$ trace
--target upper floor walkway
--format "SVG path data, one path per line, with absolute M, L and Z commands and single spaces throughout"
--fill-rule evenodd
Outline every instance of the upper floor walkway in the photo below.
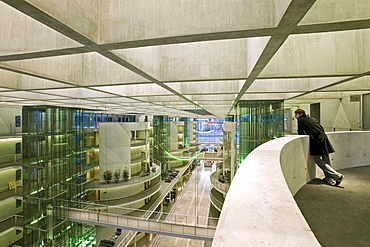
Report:
M 89 203 L 75 202 L 76 203 L 69 201 L 68 204 L 74 206 L 54 206 L 54 210 L 55 216 L 65 218 L 72 221 L 81 222 L 88 224 L 119 228 L 129 230 L 157 234 L 178 237 L 188 238 L 206 241 L 212 241 L 216 226 L 208 226 L 208 221 L 215 220 L 209 217 L 205 217 L 192 215 L 184 215 L 172 214 L 164 220 L 154 219 L 148 219 L 142 216 L 149 213 L 147 211 L 141 212 L 137 209 L 134 213 L 131 208 L 117 207 L 111 207 L 106 205 Z M 156 212 L 150 212 L 151 215 L 158 213 Z
M 358 131 L 328 133 L 329 139 L 337 151 L 330 155 L 332 164 L 335 169 L 343 172 L 345 179 L 341 187 L 332 187 L 323 184 L 314 188 L 326 190 L 319 199 L 327 201 L 319 205 L 318 196 L 306 199 L 305 204 L 314 211 L 321 210 L 321 215 L 314 215 L 316 226 L 310 220 L 305 218 L 294 197 L 301 188 L 306 185 L 310 186 L 323 177 L 322 171 L 314 164 L 313 159 L 309 154 L 309 136 L 289 136 L 273 140 L 258 147 L 246 157 L 235 176 L 228 191 L 223 207 L 212 245 L 213 247 L 238 246 L 305 246 L 309 247 L 318 246 L 370 246 L 368 234 L 362 232 L 369 230 L 369 175 L 366 168 L 370 163 L 370 132 Z M 327 236 L 328 232 L 321 234 L 322 227 L 337 229 L 339 232 L 328 237 L 328 241 L 324 242 L 319 238 L 320 234 Z M 350 230 L 345 219 L 354 221 L 354 228 Z M 360 214 L 349 214 L 349 211 L 357 210 L 362 211 L 367 217 Z M 357 177 L 352 174 L 355 169 L 364 169 Z M 352 201 L 354 202 L 352 207 L 348 207 Z M 357 195 L 357 198 L 351 197 Z M 338 194 L 334 195 L 333 191 Z

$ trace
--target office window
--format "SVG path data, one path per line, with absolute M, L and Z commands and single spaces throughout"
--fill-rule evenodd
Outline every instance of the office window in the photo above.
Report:
M 22 206 L 22 200 L 18 199 L 16 199 L 16 206 L 17 208 Z
M 20 154 L 21 152 L 21 143 L 20 142 L 15 144 L 16 146 L 15 145 L 16 154 Z
M 16 170 L 16 179 L 17 181 L 22 179 L 21 174 L 21 169 L 17 169 L 19 170 Z
M 21 127 L 21 116 L 15 116 L 15 127 Z

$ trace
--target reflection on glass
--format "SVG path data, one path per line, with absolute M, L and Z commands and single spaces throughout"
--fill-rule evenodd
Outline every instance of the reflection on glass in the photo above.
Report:
M 261 144 L 273 139 L 283 136 L 284 131 L 283 127 L 284 119 L 283 101 L 239 101 L 237 105 L 237 115 L 236 119 L 237 125 L 237 133 L 238 133 L 236 142 L 238 143 L 239 162 L 243 161 L 246 156 L 254 149 Z

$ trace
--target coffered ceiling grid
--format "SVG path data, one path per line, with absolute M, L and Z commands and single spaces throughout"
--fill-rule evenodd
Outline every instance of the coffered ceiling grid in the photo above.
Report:
M 358 0 L 351 2 L 344 0 L 282 0 L 277 3 L 273 0 L 255 1 L 212 0 L 207 1 L 185 0 L 166 1 L 162 0 L 150 1 L 150 9 L 147 1 L 121 0 L 117 1 L 89 0 L 58 2 L 47 0 L 0 0 L 0 104 L 45 104 L 96 109 L 122 114 L 134 113 L 191 117 L 197 117 L 188 110 L 204 110 L 210 114 L 203 117 L 225 117 L 239 100 L 262 100 L 275 99 L 299 101 L 309 99 L 313 101 L 323 98 L 338 98 L 351 94 L 369 93 L 370 51 L 370 15 L 369 11 L 370 3 L 366 0 Z

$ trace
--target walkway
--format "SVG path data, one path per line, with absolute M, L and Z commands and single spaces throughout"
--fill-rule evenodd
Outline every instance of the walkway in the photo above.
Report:
M 127 223 L 128 219 L 123 216 L 115 216 L 107 218 L 104 213 L 100 213 L 99 221 L 97 221 L 98 213 L 94 211 L 88 213 L 85 211 L 77 212 L 78 209 L 71 211 L 67 217 L 71 220 L 75 220 L 79 222 L 84 222 L 88 224 L 95 224 L 99 229 L 103 230 L 100 235 L 99 239 L 106 238 L 110 239 L 115 230 L 117 225 L 129 227 L 121 227 L 125 233 L 129 228 L 134 233 L 138 231 L 150 233 L 164 234 L 156 237 L 154 242 L 150 241 L 154 234 L 148 234 L 142 244 L 141 239 L 136 246 L 147 246 L 150 244 L 155 244 L 152 246 L 173 246 L 174 243 L 177 246 L 210 246 L 215 230 L 215 226 L 208 226 L 208 214 L 210 203 L 209 193 L 210 189 L 210 176 L 215 168 L 204 168 L 200 165 L 193 173 L 190 180 L 182 190 L 175 203 L 170 204 L 171 208 L 170 215 L 166 218 L 165 222 L 159 223 L 153 220 L 135 219 L 136 223 L 131 222 Z M 170 191 L 175 181 L 169 183 L 163 183 L 161 190 L 163 190 L 168 186 Z M 186 215 L 189 217 L 183 217 L 185 221 L 178 217 L 178 215 Z M 182 174 L 185 168 L 178 168 Z M 192 226 L 187 227 L 190 221 Z M 117 239 L 117 244 L 122 241 Z M 175 220 L 178 224 L 172 224 Z M 195 220 L 196 215 L 199 220 Z M 197 207 L 198 212 L 195 213 Z M 148 225 L 150 221 L 151 226 Z M 120 236 L 119 239 L 124 236 Z
M 140 209 L 150 211 L 152 211 L 156 209 L 164 200 L 167 195 L 172 189 L 181 177 L 188 171 L 188 167 L 190 166 L 192 162 L 190 160 L 187 165 L 175 169 L 180 171 L 178 176 L 169 183 L 162 181 L 161 182 L 162 185 L 160 189 L 160 192 L 152 196 L 150 202 Z M 96 237 L 98 244 L 101 239 L 111 239 L 115 234 L 116 228 L 113 228 L 97 226 L 97 233 Z M 130 242 L 135 236 L 137 232 L 136 231 L 122 230 L 122 234 L 117 238 L 115 242 L 118 243 L 118 247 L 126 246 L 126 244 Z M 146 219 L 151 216 L 148 214 L 144 214 L 147 216 L 142 215 L 142 217 Z M 150 235 L 152 234 L 147 234 Z
M 70 221 L 82 222 L 87 224 L 96 225 L 119 228 L 129 230 L 173 236 L 180 237 L 211 241 L 215 231 L 215 227 L 207 227 L 206 224 L 197 224 L 197 220 L 195 216 L 181 215 L 174 215 L 171 217 L 171 221 L 167 221 L 149 220 L 138 217 L 128 216 L 110 213 L 105 213 L 93 210 L 87 210 L 65 207 L 61 208 L 57 206 L 56 214 L 63 217 L 67 217 Z
M 319 242 L 324 247 L 366 247 L 370 246 L 370 166 L 359 167 L 341 170 L 345 177 L 339 188 L 327 185 L 319 179 L 316 179 L 307 184 L 295 195 L 295 199 L 303 214 Z
M 179 198 L 177 199 L 170 212 L 172 213 L 181 214 L 193 215 L 197 214 L 199 216 L 204 217 L 208 216 L 209 212 L 210 204 L 210 191 L 211 187 L 210 178 L 211 174 L 215 171 L 215 165 L 211 168 L 205 168 L 202 166 L 198 166 L 187 183 Z M 149 243 L 145 240 L 141 242 L 137 246 L 164 247 L 197 247 L 210 246 L 211 242 L 192 239 L 180 238 L 168 237 L 170 236 L 157 235 L 151 243 Z

